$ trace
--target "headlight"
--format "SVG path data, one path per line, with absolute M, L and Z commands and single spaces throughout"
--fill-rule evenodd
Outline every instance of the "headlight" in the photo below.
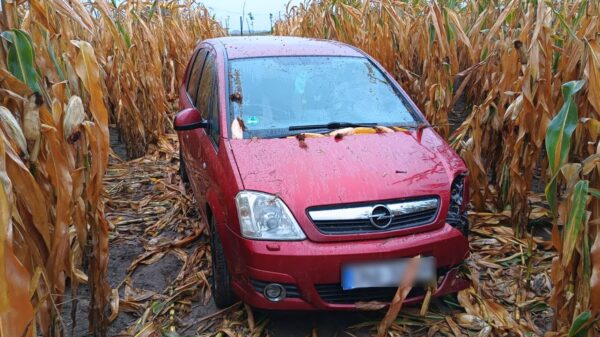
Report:
M 455 178 L 451 186 L 450 205 L 450 212 L 459 213 L 463 208 L 464 197 L 465 189 L 464 191 L 465 185 L 465 175 L 461 174 Z
M 264 193 L 249 191 L 241 191 L 235 198 L 240 226 L 241 233 L 243 237 L 251 239 L 268 240 L 302 240 L 306 238 L 302 230 L 289 210 L 280 198 L 276 196 Z
M 465 197 L 467 192 L 465 186 L 466 174 L 459 174 L 454 180 L 451 186 L 450 200 L 448 213 L 446 221 L 451 225 L 459 230 L 466 236 L 468 236 L 469 230 L 469 224 L 466 210 Z

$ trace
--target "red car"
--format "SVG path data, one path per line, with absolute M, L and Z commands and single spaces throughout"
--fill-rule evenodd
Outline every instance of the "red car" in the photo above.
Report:
M 287 37 L 227 37 L 203 41 L 197 46 L 190 61 L 180 89 L 180 109 L 174 123 L 179 138 L 182 179 L 189 181 L 201 212 L 210 225 L 212 261 L 212 293 L 217 307 L 226 307 L 239 299 L 256 308 L 296 310 L 361 308 L 361 303 L 372 301 L 389 302 L 393 297 L 410 258 L 421 255 L 416 281 L 405 303 L 421 301 L 428 286 L 435 289 L 434 296 L 456 292 L 469 284 L 456 270 L 468 254 L 467 190 L 466 167 L 460 158 L 430 126 L 416 106 L 393 78 L 372 58 L 356 48 L 339 42 Z

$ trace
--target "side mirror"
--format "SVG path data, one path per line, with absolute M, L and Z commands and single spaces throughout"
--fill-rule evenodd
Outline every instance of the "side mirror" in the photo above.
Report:
M 175 117 L 174 123 L 174 127 L 175 131 L 185 131 L 192 130 L 200 128 L 208 128 L 208 123 L 202 119 L 200 112 L 194 108 L 188 108 L 178 113 Z

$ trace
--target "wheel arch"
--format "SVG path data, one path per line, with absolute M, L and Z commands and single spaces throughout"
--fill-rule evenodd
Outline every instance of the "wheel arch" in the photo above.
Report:
M 224 249 L 224 253 L 226 258 L 228 267 L 233 275 L 239 267 L 234 258 L 237 254 L 237 250 L 238 250 L 236 237 L 229 232 L 228 225 L 227 213 L 223 205 L 217 197 L 215 193 L 207 193 L 207 201 L 205 206 L 206 218 L 208 225 L 211 217 L 215 217 L 215 225 L 218 236 Z

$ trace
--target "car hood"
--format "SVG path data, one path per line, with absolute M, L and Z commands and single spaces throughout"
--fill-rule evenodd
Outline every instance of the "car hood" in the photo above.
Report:
M 301 146 L 298 140 L 294 138 L 230 140 L 231 146 L 244 189 L 260 191 L 277 195 L 285 202 L 302 224 L 308 207 L 314 206 L 390 200 L 410 197 L 436 195 L 440 197 L 443 205 L 447 199 L 451 182 L 456 172 L 466 170 L 462 161 L 450 147 L 429 127 L 419 131 L 405 131 L 390 133 L 345 136 L 341 140 L 333 137 L 313 138 L 306 138 L 305 142 L 306 146 Z

